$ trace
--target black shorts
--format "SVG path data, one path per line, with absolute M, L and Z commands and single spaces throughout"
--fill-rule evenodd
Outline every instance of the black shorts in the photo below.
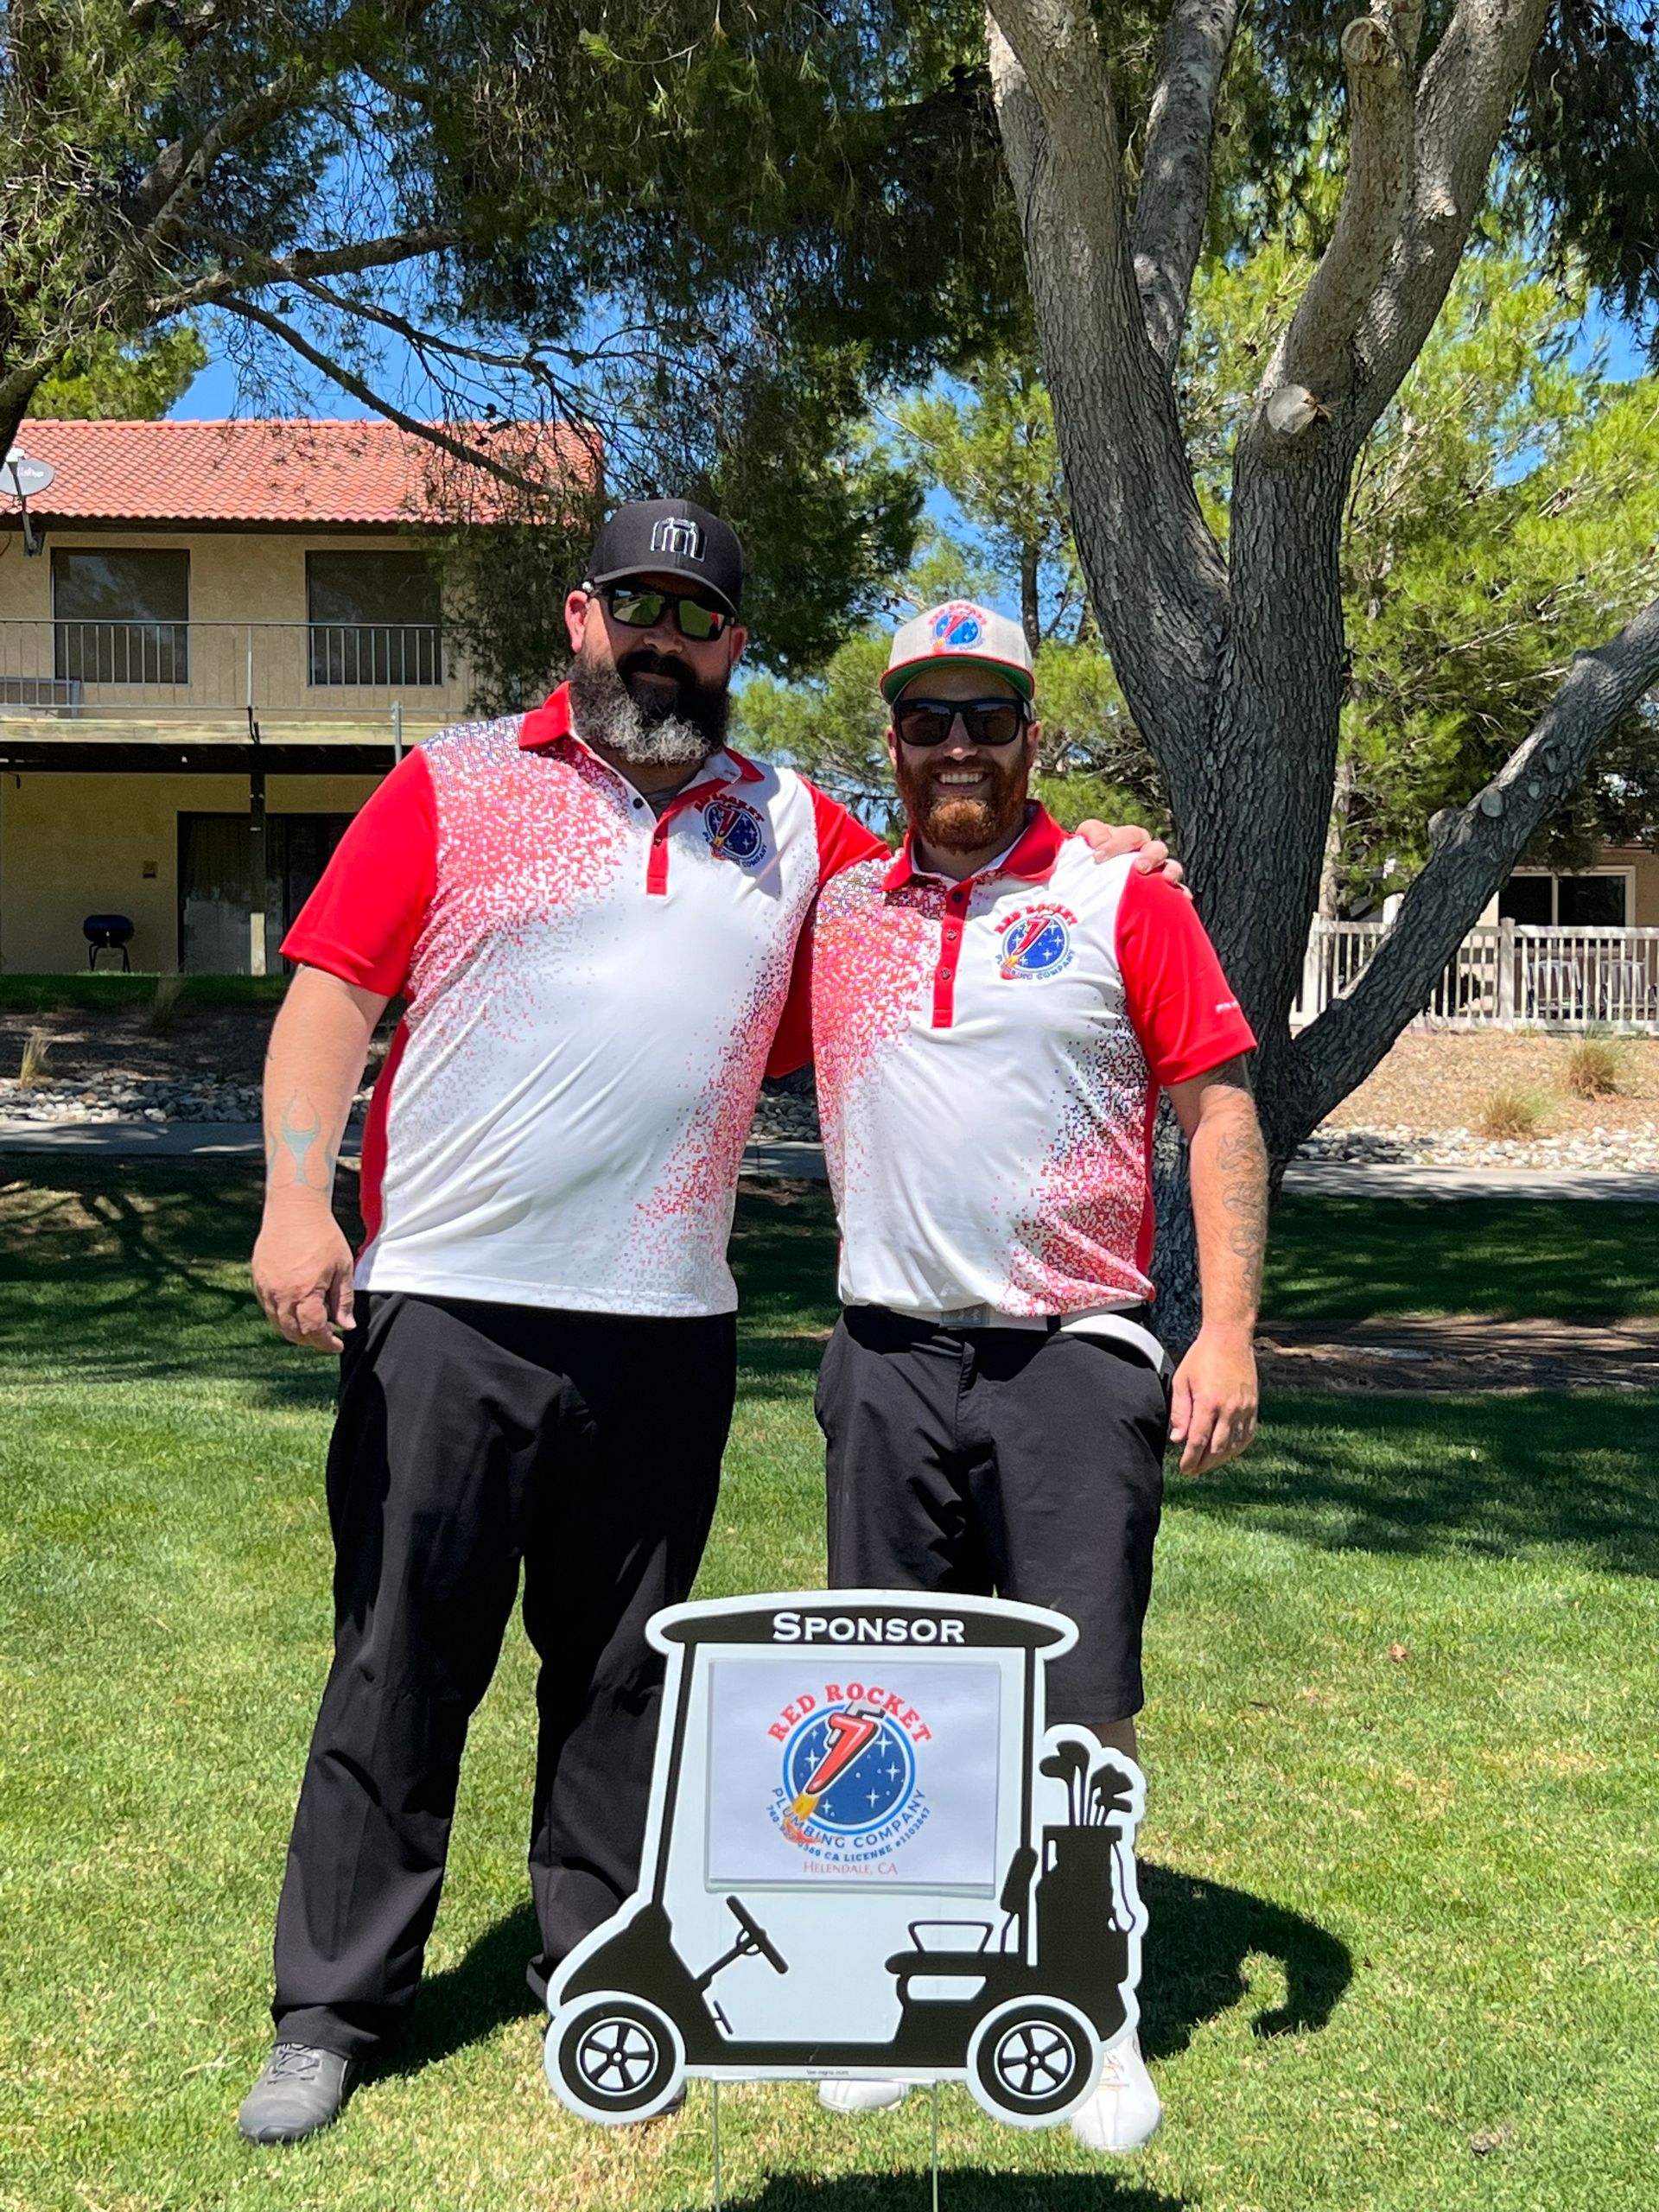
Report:
M 1141 1632 L 1150 1593 L 1169 1417 L 1167 1383 L 1133 1348 L 1106 1337 L 1010 1329 L 954 1330 L 865 1306 L 845 1311 L 823 1355 L 815 1407 L 827 1440 L 829 1569 L 830 1586 L 988 1594 L 1052 1607 L 1077 1622 L 1079 1644 L 1047 1670 L 1049 1719 L 1103 1723 L 1128 1718 L 1142 1705 Z

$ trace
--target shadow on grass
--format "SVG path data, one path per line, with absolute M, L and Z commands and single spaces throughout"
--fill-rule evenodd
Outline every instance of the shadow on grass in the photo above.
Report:
M 1352 1955 L 1339 1937 L 1303 1916 L 1247 1892 L 1142 1861 L 1140 1873 L 1151 1923 L 1143 1989 L 1142 2044 L 1149 2058 L 1170 2057 L 1185 2049 L 1198 2028 L 1249 1994 L 1244 1966 L 1252 1956 L 1275 1959 L 1284 1970 L 1285 2002 L 1254 2019 L 1252 2031 L 1261 2037 L 1317 2031 L 1325 2024 L 1352 1978 Z M 381 2075 L 416 2073 L 539 2009 L 524 1980 L 525 1966 L 539 1941 L 533 1913 L 528 1904 L 493 1923 L 455 1965 L 425 1979 L 401 2038 L 375 2068 Z
M 1569 1553 L 1605 1572 L 1645 1577 L 1659 1574 L 1659 1502 L 1650 1474 L 1659 1451 L 1659 1396 L 1631 1393 L 1598 1399 L 1548 1395 L 1421 1400 L 1377 1394 L 1359 1398 L 1276 1395 L 1268 1402 L 1256 1448 L 1194 1484 L 1172 1484 L 1167 1503 L 1175 1511 L 1224 1519 L 1329 1550 L 1358 1550 L 1399 1556 L 1436 1554 L 1497 1560 L 1554 1549 Z
M 1194 2200 L 1169 2195 L 1103 2169 L 1097 2173 L 1044 2176 L 998 2171 L 982 2167 L 941 2164 L 939 2202 L 951 2212 L 1180 2212 Z M 926 2169 L 919 2173 L 838 2177 L 783 2176 L 771 2177 L 759 2192 L 724 2196 L 725 2212 L 923 2212 L 932 2200 Z
M 238 1160 L 73 1160 L 53 1155 L 10 1155 L 0 1160 L 0 1356 L 12 1385 L 69 1377 L 95 1385 L 186 1380 L 234 1381 L 249 1388 L 251 1402 L 281 1409 L 329 1403 L 334 1389 L 334 1363 L 285 1345 L 268 1329 L 254 1300 L 246 1269 L 259 1217 L 263 1165 Z M 343 1175 L 335 1211 L 348 1237 L 358 1232 L 354 1179 Z
M 1618 1201 L 1569 1199 L 1358 1198 L 1299 1194 L 1285 1198 L 1274 1213 L 1262 1311 L 1270 1321 L 1416 1313 L 1478 1313 L 1518 1317 L 1637 1316 L 1659 1312 L 1652 1249 L 1657 1224 L 1650 1205 Z

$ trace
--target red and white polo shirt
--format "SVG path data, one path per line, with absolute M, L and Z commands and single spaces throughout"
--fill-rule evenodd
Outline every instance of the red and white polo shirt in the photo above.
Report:
M 1016 844 L 984 874 L 957 884 L 915 871 L 908 841 L 895 861 L 868 861 L 827 884 L 817 911 L 812 976 L 814 1040 L 826 1154 L 842 1226 L 841 1297 L 924 1316 L 976 1308 L 1015 1317 L 1072 1314 L 1147 1301 L 1154 1225 L 1149 1170 L 1153 1112 L 1159 1088 L 1193 1077 L 1253 1047 L 1255 1040 L 1190 900 L 1160 877 L 1136 873 L 1128 855 L 1101 865 L 1039 807 Z
M 596 1312 L 677 1317 L 729 1312 L 737 1301 L 725 1254 L 741 1154 L 791 984 L 799 931 L 826 876 L 886 848 L 842 808 L 794 775 L 721 751 L 661 813 L 579 741 L 563 689 L 533 714 L 454 728 L 406 757 L 355 818 L 282 948 L 287 957 L 409 1004 L 374 1096 L 364 1143 L 359 1286 Z M 780 1068 L 803 1056 L 780 1046 Z

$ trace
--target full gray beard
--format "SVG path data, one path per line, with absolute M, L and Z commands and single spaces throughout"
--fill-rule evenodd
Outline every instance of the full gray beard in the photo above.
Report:
M 569 673 L 572 705 L 578 733 L 586 743 L 604 747 L 634 766 L 696 767 L 720 749 L 720 744 L 696 723 L 674 715 L 657 720 L 646 715 L 613 671 L 595 666 L 578 657 Z

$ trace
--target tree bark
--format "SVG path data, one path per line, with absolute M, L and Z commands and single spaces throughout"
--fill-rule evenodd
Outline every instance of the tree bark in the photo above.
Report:
M 1458 942 L 1542 817 L 1582 772 L 1596 744 L 1659 670 L 1659 613 L 1638 620 L 1569 677 L 1561 698 L 1494 785 L 1445 835 L 1360 988 L 1293 1043 L 1288 1027 L 1331 830 L 1346 659 L 1338 552 L 1355 459 L 1426 341 L 1465 249 L 1496 150 L 1551 0 L 1461 0 L 1419 78 L 1420 0 L 1377 0 L 1342 34 L 1349 92 L 1348 169 L 1334 234 L 1274 354 L 1236 442 L 1226 559 L 1203 524 L 1176 416 L 1172 380 L 1195 249 L 1193 223 L 1230 31 L 1222 0 L 1176 0 L 1154 97 L 1160 173 L 1172 199 L 1160 205 L 1149 176 L 1128 237 L 1108 60 L 1085 0 L 991 0 L 990 68 L 1078 548 L 1094 609 L 1131 710 L 1163 769 L 1194 896 L 1258 1037 L 1255 1088 L 1275 1182 L 1299 1143 L 1421 1008 Z M 1169 1332 L 1181 1342 L 1196 1320 L 1196 1279 L 1182 1160 L 1164 1147 L 1158 1268 Z
M 1321 918 L 1336 920 L 1340 915 L 1340 864 L 1344 844 L 1348 815 L 1356 785 L 1356 769 L 1352 753 L 1339 751 L 1321 872 L 1317 912 Z

